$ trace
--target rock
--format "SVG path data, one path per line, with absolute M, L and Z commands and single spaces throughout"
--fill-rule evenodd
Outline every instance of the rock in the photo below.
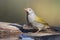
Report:
M 20 29 L 23 33 L 27 33 L 30 32 L 28 33 L 33 32 L 33 33 L 39 30 L 36 28 L 34 28 L 30 26 L 24 24 L 23 27 L 20 28 Z
M 17 27 L 9 25 L 7 25 L 11 23 L 7 23 L 3 22 L 4 23 L 0 22 L 0 38 L 3 38 L 14 37 L 18 36 L 21 32 Z
M 1 40 L 19 40 L 19 38 L 17 37 L 10 37 L 8 38 L 4 38 L 0 39 Z

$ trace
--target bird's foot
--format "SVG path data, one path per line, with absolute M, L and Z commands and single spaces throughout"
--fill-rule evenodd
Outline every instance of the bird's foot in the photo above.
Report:
M 44 32 L 44 30 L 37 30 L 39 31 L 35 32 L 36 33 Z
M 39 33 L 39 31 L 38 31 L 34 33 Z

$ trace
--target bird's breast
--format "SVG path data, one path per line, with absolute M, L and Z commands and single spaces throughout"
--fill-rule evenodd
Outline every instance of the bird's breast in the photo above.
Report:
M 29 22 L 32 22 L 30 23 L 34 22 L 35 18 L 35 16 L 33 15 L 28 15 L 28 18 Z

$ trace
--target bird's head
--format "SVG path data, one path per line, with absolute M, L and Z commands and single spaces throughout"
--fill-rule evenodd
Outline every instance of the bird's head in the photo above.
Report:
M 35 12 L 30 8 L 26 8 L 25 11 L 26 13 L 31 14 Z

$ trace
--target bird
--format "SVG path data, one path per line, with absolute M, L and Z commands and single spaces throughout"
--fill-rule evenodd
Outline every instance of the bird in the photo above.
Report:
M 49 25 L 43 18 L 37 16 L 32 8 L 26 8 L 24 9 L 27 14 L 27 21 L 29 25 L 29 23 L 32 24 L 33 27 L 37 27 L 38 29 L 37 33 L 38 32 L 42 31 L 40 30 L 45 30 L 51 27 Z

